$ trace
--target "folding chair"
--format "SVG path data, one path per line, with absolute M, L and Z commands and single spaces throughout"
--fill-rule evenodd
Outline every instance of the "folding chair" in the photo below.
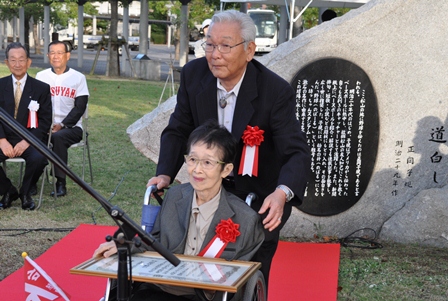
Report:
M 5 173 L 7 176 L 7 163 L 19 163 L 20 165 L 19 170 L 19 174 L 18 181 L 16 187 L 19 190 L 19 192 L 22 185 L 23 176 L 24 172 L 24 167 L 26 163 L 25 159 L 24 159 L 20 157 L 15 157 L 17 158 L 9 158 L 4 161 L 3 162 L 2 166 Z
M 23 175 L 24 171 L 24 167 L 26 162 L 23 158 L 19 157 L 15 158 L 9 158 L 4 161 L 3 162 L 3 169 L 6 175 L 7 171 L 7 163 L 20 163 L 19 173 L 18 182 L 16 186 L 18 190 L 19 189 L 20 189 L 22 182 Z
M 79 142 L 74 144 L 69 147 L 70 148 L 82 147 L 83 149 L 82 170 L 82 180 L 85 180 L 85 176 L 86 156 L 88 161 L 90 174 L 90 180 L 89 184 L 93 184 L 93 175 L 91 161 L 90 153 L 90 149 L 88 139 L 88 130 L 87 132 L 88 124 L 88 106 L 87 106 L 84 114 L 82 117 L 82 121 L 83 131 L 82 140 Z
M 43 199 L 43 193 L 46 179 L 48 183 L 53 185 L 53 191 L 56 191 L 56 184 L 54 176 L 53 175 L 53 180 L 52 182 L 50 181 L 49 170 L 51 170 L 51 174 L 54 175 L 54 167 L 53 165 L 50 161 L 47 166 L 45 168 L 41 178 L 41 188 L 38 203 L 38 204 L 36 208 L 37 211 L 40 207 L 42 203 Z M 52 132 L 51 127 L 52 129 L 53 125 L 52 123 L 48 136 L 47 146 L 50 150 L 52 148 L 51 141 Z M 57 199 L 56 193 L 54 196 L 55 200 Z
M 26 160 L 20 157 L 16 157 L 18 158 L 10 158 L 6 159 L 3 163 L 3 168 L 5 172 L 6 175 L 7 171 L 7 163 L 20 163 L 19 173 L 18 184 L 16 185 L 17 189 L 20 189 L 22 182 L 24 171 L 23 171 L 26 164 Z M 42 179 L 41 188 L 38 201 L 38 206 L 37 204 L 36 210 L 40 208 L 43 198 L 43 192 L 44 188 L 45 178 L 45 176 L 50 184 L 47 170 L 51 164 L 49 163 L 45 168 L 43 173 L 41 177 Z M 47 143 L 47 147 L 51 147 L 51 130 L 50 132 Z M 53 180 L 54 188 L 56 190 L 54 181 Z

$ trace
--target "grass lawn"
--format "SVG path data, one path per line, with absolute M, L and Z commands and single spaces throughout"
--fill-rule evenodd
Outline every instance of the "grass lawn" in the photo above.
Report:
M 89 105 L 89 137 L 94 177 L 92 187 L 114 205 L 118 205 L 132 218 L 139 222 L 141 207 L 147 181 L 154 173 L 155 164 L 138 152 L 130 141 L 126 133 L 127 127 L 157 106 L 164 83 L 124 79 L 112 79 L 96 76 L 88 76 L 88 84 L 90 92 Z M 448 250 L 414 245 L 401 245 L 382 241 L 384 248 L 371 250 L 348 248 L 341 248 L 338 300 L 448 300 Z M 45 186 L 45 197 L 42 207 L 38 211 L 28 212 L 22 210 L 18 201 L 14 202 L 11 209 L 0 211 L 0 280 L 21 267 L 23 263 L 21 253 L 26 250 L 32 259 L 37 257 L 69 232 L 65 228 L 75 228 L 81 223 L 113 224 L 112 220 L 106 213 L 99 203 L 68 178 L 68 196 L 55 200 L 49 196 L 52 189 L 49 184 Z M 81 175 L 81 149 L 70 149 L 69 158 L 69 166 L 76 174 Z M 0 77 L 10 74 L 5 65 L 0 64 Z M 16 181 L 17 172 L 12 165 L 9 170 L 11 178 Z M 33 77 L 38 70 L 31 68 L 29 72 Z
M 123 79 L 108 79 L 104 77 L 88 76 L 89 93 L 89 116 L 88 131 L 94 178 L 92 188 L 112 203 L 119 206 L 132 218 L 139 222 L 142 202 L 147 181 L 155 173 L 155 164 L 137 151 L 126 134 L 127 127 L 157 106 L 165 83 Z M 2 264 L 0 271 L 0 280 L 18 268 L 23 264 L 20 253 L 26 250 L 32 258 L 36 258 L 48 248 L 67 233 L 47 231 L 47 229 L 73 228 L 82 223 L 94 223 L 112 225 L 113 221 L 95 199 L 68 178 L 67 182 L 68 196 L 55 200 L 49 195 L 53 187 L 46 183 L 43 204 L 39 210 L 31 212 L 22 211 L 19 201 L 15 201 L 10 209 L 0 211 L 0 260 Z M 69 149 L 69 168 L 80 176 L 82 169 L 82 148 Z M 9 163 L 8 174 L 13 182 L 17 184 L 18 168 Z M 44 228 L 26 235 L 12 236 L 23 231 L 4 231 L 8 229 L 30 229 Z M 4 64 L 0 64 L 0 76 L 8 75 L 9 71 Z M 29 73 L 33 78 L 39 69 L 30 68 Z

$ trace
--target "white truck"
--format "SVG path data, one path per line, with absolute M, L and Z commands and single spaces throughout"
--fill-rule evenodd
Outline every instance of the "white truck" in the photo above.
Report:
M 276 15 L 273 10 L 257 9 L 252 10 L 248 10 L 247 13 L 252 19 L 254 21 L 256 28 L 256 37 L 255 41 L 256 45 L 256 53 L 265 53 L 270 52 L 276 48 L 278 44 L 278 24 Z
M 68 50 L 70 51 L 73 49 L 77 49 L 77 38 L 75 39 L 74 29 L 70 24 L 68 27 L 64 27 L 59 25 L 56 25 L 53 30 L 53 34 L 56 33 L 58 34 L 58 40 L 64 42 L 67 46 Z

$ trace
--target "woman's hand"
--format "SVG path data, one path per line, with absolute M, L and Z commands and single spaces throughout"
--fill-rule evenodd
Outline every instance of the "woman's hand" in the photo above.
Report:
M 100 246 L 94 251 L 93 258 L 101 257 L 102 256 L 106 258 L 112 255 L 117 253 L 117 249 L 116 245 L 114 241 L 109 241 L 111 242 L 107 242 L 100 244 Z

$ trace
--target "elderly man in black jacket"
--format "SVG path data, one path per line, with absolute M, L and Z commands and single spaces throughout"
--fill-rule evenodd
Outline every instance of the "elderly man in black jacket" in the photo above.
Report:
M 12 74 L 0 79 L 0 85 L 2 92 L 0 95 L 0 106 L 8 114 L 12 117 L 22 126 L 26 128 L 41 141 L 43 141 L 50 129 L 52 121 L 52 107 L 50 89 L 49 85 L 31 77 L 26 73 L 32 62 L 26 48 L 19 43 L 12 43 L 7 46 L 5 54 L 6 56 L 5 62 Z M 22 209 L 27 210 L 35 210 L 35 205 L 30 192 L 30 188 L 36 184 L 43 171 L 44 167 L 48 163 L 44 156 L 35 149 L 25 140 L 20 137 L 8 126 L 0 121 L 0 163 L 10 158 L 20 157 L 26 160 L 26 166 L 22 184 L 19 191 L 13 185 L 6 175 L 3 169 L 0 169 L 0 194 L 3 196 L 0 202 L 0 209 L 5 209 L 11 206 L 12 202 L 20 197 L 22 204 Z

